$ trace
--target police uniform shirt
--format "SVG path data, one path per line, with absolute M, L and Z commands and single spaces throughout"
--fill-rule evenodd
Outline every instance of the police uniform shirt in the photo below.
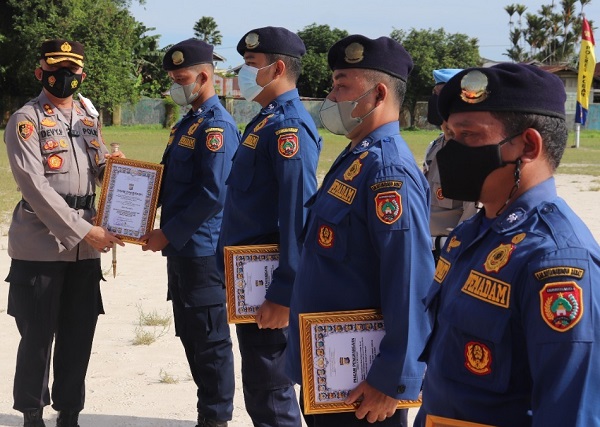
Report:
M 483 212 L 466 221 L 452 233 L 442 252 L 427 299 L 428 310 L 436 324 L 423 355 L 427 368 L 423 390 L 423 403 L 416 425 L 424 426 L 425 413 L 502 427 L 567 425 L 573 427 L 599 425 L 598 398 L 600 394 L 600 355 L 597 345 L 600 340 L 600 293 L 597 288 L 600 272 L 600 248 L 585 225 L 556 193 L 554 179 L 551 178 L 524 193 L 484 231 L 480 233 Z
M 316 170 L 322 143 L 313 120 L 300 101 L 297 89 L 293 89 L 277 97 L 268 105 L 247 125 L 240 145 L 235 155 L 231 172 L 227 182 L 228 186 L 218 256 L 223 257 L 222 247 L 229 245 L 245 245 L 279 243 L 279 266 L 274 272 L 272 282 L 266 294 L 266 300 L 288 307 L 299 255 L 299 238 L 305 221 L 306 211 L 303 204 L 316 192 L 317 186 Z
M 327 174 L 317 194 L 309 203 L 309 214 L 300 264 L 294 285 L 291 309 L 287 361 L 287 374 L 297 383 L 302 384 L 298 317 L 300 313 L 366 309 L 381 309 L 385 325 L 385 335 L 380 344 L 380 352 L 371 366 L 367 379 L 369 384 L 389 396 L 399 399 L 414 399 L 418 397 L 425 365 L 416 360 L 430 330 L 422 302 L 427 292 L 426 280 L 433 275 L 434 268 L 431 253 L 428 223 L 429 207 L 429 188 L 408 147 L 399 134 L 399 122 L 392 122 L 377 129 L 351 151 L 344 151 Z
M 15 208 L 9 231 L 8 253 L 11 258 L 32 261 L 74 261 L 80 259 L 98 258 L 100 253 L 82 239 L 92 229 L 91 218 L 96 214 L 94 209 L 72 209 L 62 197 L 68 195 L 84 196 L 94 194 L 103 172 L 107 150 L 99 130 L 98 119 L 90 115 L 78 101 L 73 101 L 72 116 L 69 122 L 42 92 L 38 97 L 32 100 L 12 115 L 5 130 L 5 140 L 10 166 L 23 198 Z
M 162 162 L 165 166 L 160 199 L 161 205 L 161 228 L 170 243 L 161 252 L 166 256 L 176 256 L 195 257 L 215 255 L 222 218 L 222 211 L 226 194 L 225 181 L 231 168 L 232 157 L 239 144 L 240 135 L 233 119 L 221 104 L 218 98 L 215 94 L 210 98 L 196 111 L 190 110 L 172 129 Z
M 440 177 L 437 165 L 436 153 L 444 146 L 444 134 L 441 134 L 438 138 L 431 143 L 426 153 L 425 158 L 424 170 L 431 190 L 430 232 L 432 237 L 447 236 L 451 230 L 464 220 L 474 215 L 477 211 L 475 203 L 459 201 L 443 197 Z

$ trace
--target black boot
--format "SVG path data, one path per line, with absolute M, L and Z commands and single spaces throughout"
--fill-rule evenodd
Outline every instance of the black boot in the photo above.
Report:
M 66 410 L 62 411 L 59 411 L 56 427 L 79 427 L 78 423 L 78 419 L 79 411 L 71 411 Z
M 24 414 L 24 427 L 45 427 L 43 419 L 43 409 L 38 409 L 36 410 L 26 411 L 22 414 Z
M 227 427 L 229 422 L 225 421 L 221 421 L 221 422 L 214 420 L 204 418 L 201 414 L 198 417 L 198 423 L 196 427 Z

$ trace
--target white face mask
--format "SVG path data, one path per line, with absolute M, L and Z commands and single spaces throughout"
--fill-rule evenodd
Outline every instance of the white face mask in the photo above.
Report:
M 171 86 L 170 91 L 170 95 L 172 99 L 175 103 L 179 105 L 184 106 L 188 105 L 198 98 L 199 94 L 199 89 L 197 92 L 193 92 L 194 89 L 197 82 L 197 78 L 191 83 L 186 85 L 182 85 L 175 83 Z
M 323 126 L 332 133 L 338 135 L 347 135 L 353 131 L 364 119 L 374 111 L 375 107 L 362 117 L 353 117 L 352 112 L 358 104 L 358 101 L 364 97 L 376 87 L 373 87 L 353 101 L 344 101 L 338 102 L 332 101 L 326 98 L 321 107 L 319 113 Z
M 275 63 L 273 63 L 261 68 L 257 68 L 244 64 L 238 73 L 238 82 L 242 96 L 247 100 L 250 101 L 254 100 L 262 91 L 265 87 L 269 85 L 272 81 L 264 86 L 260 86 L 256 81 L 257 75 L 259 71 L 265 68 L 269 67 Z

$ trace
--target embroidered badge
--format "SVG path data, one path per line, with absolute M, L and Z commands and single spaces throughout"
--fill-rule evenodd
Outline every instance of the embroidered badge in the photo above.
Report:
M 326 225 L 322 225 L 319 229 L 318 234 L 318 243 L 322 248 L 328 249 L 332 247 L 334 243 L 334 232 L 332 228 Z
M 444 196 L 443 196 L 441 187 L 439 187 L 436 191 L 436 198 L 441 201 L 442 200 L 444 200 Z
M 29 139 L 34 132 L 35 129 L 33 123 L 29 121 L 20 121 L 17 125 L 17 129 L 18 133 L 21 138 L 21 139 L 25 141 Z
M 526 236 L 526 233 L 521 233 L 516 235 L 512 238 L 511 242 L 516 245 L 524 240 Z
M 48 167 L 53 170 L 56 170 L 61 168 L 63 163 L 63 159 L 58 155 L 54 154 L 50 156 L 47 158 Z
M 211 132 L 207 134 L 206 143 L 207 148 L 211 151 L 215 152 L 219 150 L 223 145 L 223 134 L 220 132 Z
M 498 273 L 508 262 L 510 258 L 511 254 L 515 247 L 513 244 L 501 244 L 489 253 L 484 264 L 484 268 L 487 273 Z
M 40 122 L 43 126 L 49 127 L 53 127 L 58 123 L 49 118 L 45 118 Z
M 85 117 L 81 119 L 81 121 L 85 126 L 92 127 L 94 126 L 94 121 L 86 117 Z
M 354 177 L 355 177 L 359 174 L 362 167 L 362 164 L 359 159 L 355 159 L 352 163 L 344 173 L 343 176 L 344 180 L 348 181 L 352 181 Z
M 58 147 L 59 145 L 60 144 L 56 141 L 51 140 L 47 141 L 46 142 L 42 147 L 44 151 L 48 151 Z
M 328 189 L 327 193 L 340 200 L 348 204 L 352 204 L 353 201 L 357 192 L 356 188 L 348 185 L 336 179 L 329 189 Z
M 290 127 L 286 128 L 284 128 L 280 129 L 275 132 L 276 135 L 279 135 L 283 133 L 296 133 L 298 132 L 298 128 Z
M 69 147 L 68 146 L 67 142 L 65 141 L 67 140 L 61 139 L 60 138 L 59 143 L 60 147 L 65 148 Z
M 573 277 L 577 279 L 581 279 L 586 271 L 580 268 L 569 266 L 557 266 L 537 271 L 534 274 L 535 278 L 540 281 L 553 277 Z
M 81 109 L 76 105 L 75 104 L 75 109 L 77 114 L 79 115 L 83 115 L 83 113 Z
M 258 136 L 253 134 L 249 134 L 244 140 L 242 144 L 243 145 L 253 149 L 255 149 L 259 140 Z
M 195 132 L 203 120 L 203 118 L 199 118 L 197 122 L 194 123 L 189 127 L 187 131 L 187 135 L 192 136 Z
M 402 213 L 401 195 L 396 191 L 378 193 L 374 199 L 376 212 L 377 217 L 385 224 L 392 224 L 400 218 Z
M 273 114 L 270 114 L 261 121 L 254 127 L 253 132 L 257 132 L 263 128 L 266 124 L 268 122 L 269 118 L 273 116 Z
M 182 135 L 178 143 L 178 145 L 183 147 L 188 148 L 193 150 L 195 147 L 196 138 L 190 137 L 186 135 Z
M 297 135 L 292 133 L 286 133 L 288 134 L 283 134 L 278 137 L 278 146 L 279 152 L 282 156 L 286 158 L 290 158 L 294 156 L 298 152 L 299 148 L 299 143 Z
M 47 115 L 52 115 L 55 113 L 49 104 L 44 104 L 43 106 L 44 110 Z
M 95 139 L 91 141 L 90 144 L 95 147 L 98 148 L 100 147 L 100 143 L 96 140 Z
M 366 151 L 362 153 L 359 157 L 360 160 L 361 158 L 361 160 L 367 157 L 369 153 L 370 152 Z
M 511 285 L 502 281 L 496 279 L 473 270 L 472 269 L 461 290 L 462 292 L 481 300 L 507 309 L 510 305 L 510 297 Z
M 440 257 L 436 266 L 436 268 L 434 276 L 434 280 L 439 283 L 441 284 L 444 280 L 448 273 L 451 266 L 451 265 L 448 261 L 441 257 Z
M 461 242 L 457 240 L 456 236 L 453 236 L 447 244 L 446 251 L 448 254 L 453 249 L 460 246 Z
M 403 182 L 401 181 L 390 180 L 388 181 L 382 181 L 374 184 L 370 186 L 371 190 L 376 191 L 378 191 L 383 188 L 394 188 L 401 189 Z
M 95 156 L 95 161 L 96 165 L 99 165 L 100 161 L 100 159 L 98 153 L 96 153 Z
M 574 282 L 555 282 L 546 284 L 540 292 L 540 305 L 542 317 L 547 324 L 553 329 L 560 332 L 564 332 L 572 328 L 581 320 L 583 312 L 583 300 L 582 289 Z
M 491 369 L 492 357 L 491 352 L 487 345 L 479 342 L 471 341 L 465 345 L 465 367 L 472 373 L 476 375 L 487 375 L 491 373 Z

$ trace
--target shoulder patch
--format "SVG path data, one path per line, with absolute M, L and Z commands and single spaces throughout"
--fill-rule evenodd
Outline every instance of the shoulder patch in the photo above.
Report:
M 465 367 L 472 373 L 476 375 L 486 375 L 491 373 L 492 355 L 488 346 L 480 342 L 471 341 L 465 344 Z
M 554 282 L 552 283 L 547 283 L 539 293 L 540 297 L 540 307 L 542 318 L 549 327 L 559 332 L 565 332 L 572 328 L 581 320 L 583 313 L 583 293 L 581 288 L 574 282 Z
M 391 180 L 386 180 L 388 181 L 384 181 L 378 182 L 370 186 L 371 190 L 375 191 L 379 191 L 380 189 L 387 188 L 394 188 L 401 189 L 403 185 L 403 181 Z
M 242 145 L 246 146 L 250 148 L 255 149 L 259 140 L 259 136 L 256 135 L 251 133 L 246 137 L 242 143 Z
M 294 157 L 297 153 L 299 149 L 299 143 L 298 136 L 294 133 L 283 133 L 278 138 L 278 150 L 281 155 L 286 158 L 290 158 Z
M 44 126 L 48 127 L 52 127 L 56 126 L 57 122 L 56 122 L 51 119 L 46 117 L 40 123 Z
M 344 183 L 337 179 L 336 178 L 334 182 L 328 190 L 327 193 L 347 204 L 352 204 L 357 192 L 357 189 L 351 186 Z
M 510 299 L 511 285 L 507 283 L 473 270 L 472 269 L 461 289 L 462 292 L 488 303 L 505 308 L 509 308 L 510 304 Z
M 207 133 L 206 141 L 206 145 L 209 150 L 215 152 L 219 150 L 223 145 L 223 133 L 218 131 L 215 131 Z
M 208 133 L 206 134 L 213 132 L 219 132 L 223 133 L 224 131 L 224 129 L 219 127 L 211 127 L 206 129 L 205 128 L 205 133 Z
M 577 267 L 567 266 L 557 266 L 540 270 L 534 273 L 534 277 L 539 281 L 554 277 L 572 277 L 581 280 L 586 270 Z
M 283 133 L 296 133 L 298 132 L 298 128 L 290 127 L 286 128 L 284 128 L 280 129 L 275 132 L 276 135 L 279 135 Z
M 439 283 L 442 284 L 442 283 L 445 279 L 448 273 L 451 266 L 451 264 L 446 260 L 442 257 L 440 257 L 436 266 L 436 268 L 434 276 L 434 280 Z
M 35 128 L 32 122 L 25 120 L 27 121 L 22 121 L 18 122 L 17 127 L 17 131 L 20 137 L 23 141 L 27 141 L 35 131 Z
M 402 210 L 401 195 L 396 191 L 388 191 L 386 192 L 379 193 L 374 197 L 376 214 L 380 221 L 389 225 L 397 221 L 402 216 Z

